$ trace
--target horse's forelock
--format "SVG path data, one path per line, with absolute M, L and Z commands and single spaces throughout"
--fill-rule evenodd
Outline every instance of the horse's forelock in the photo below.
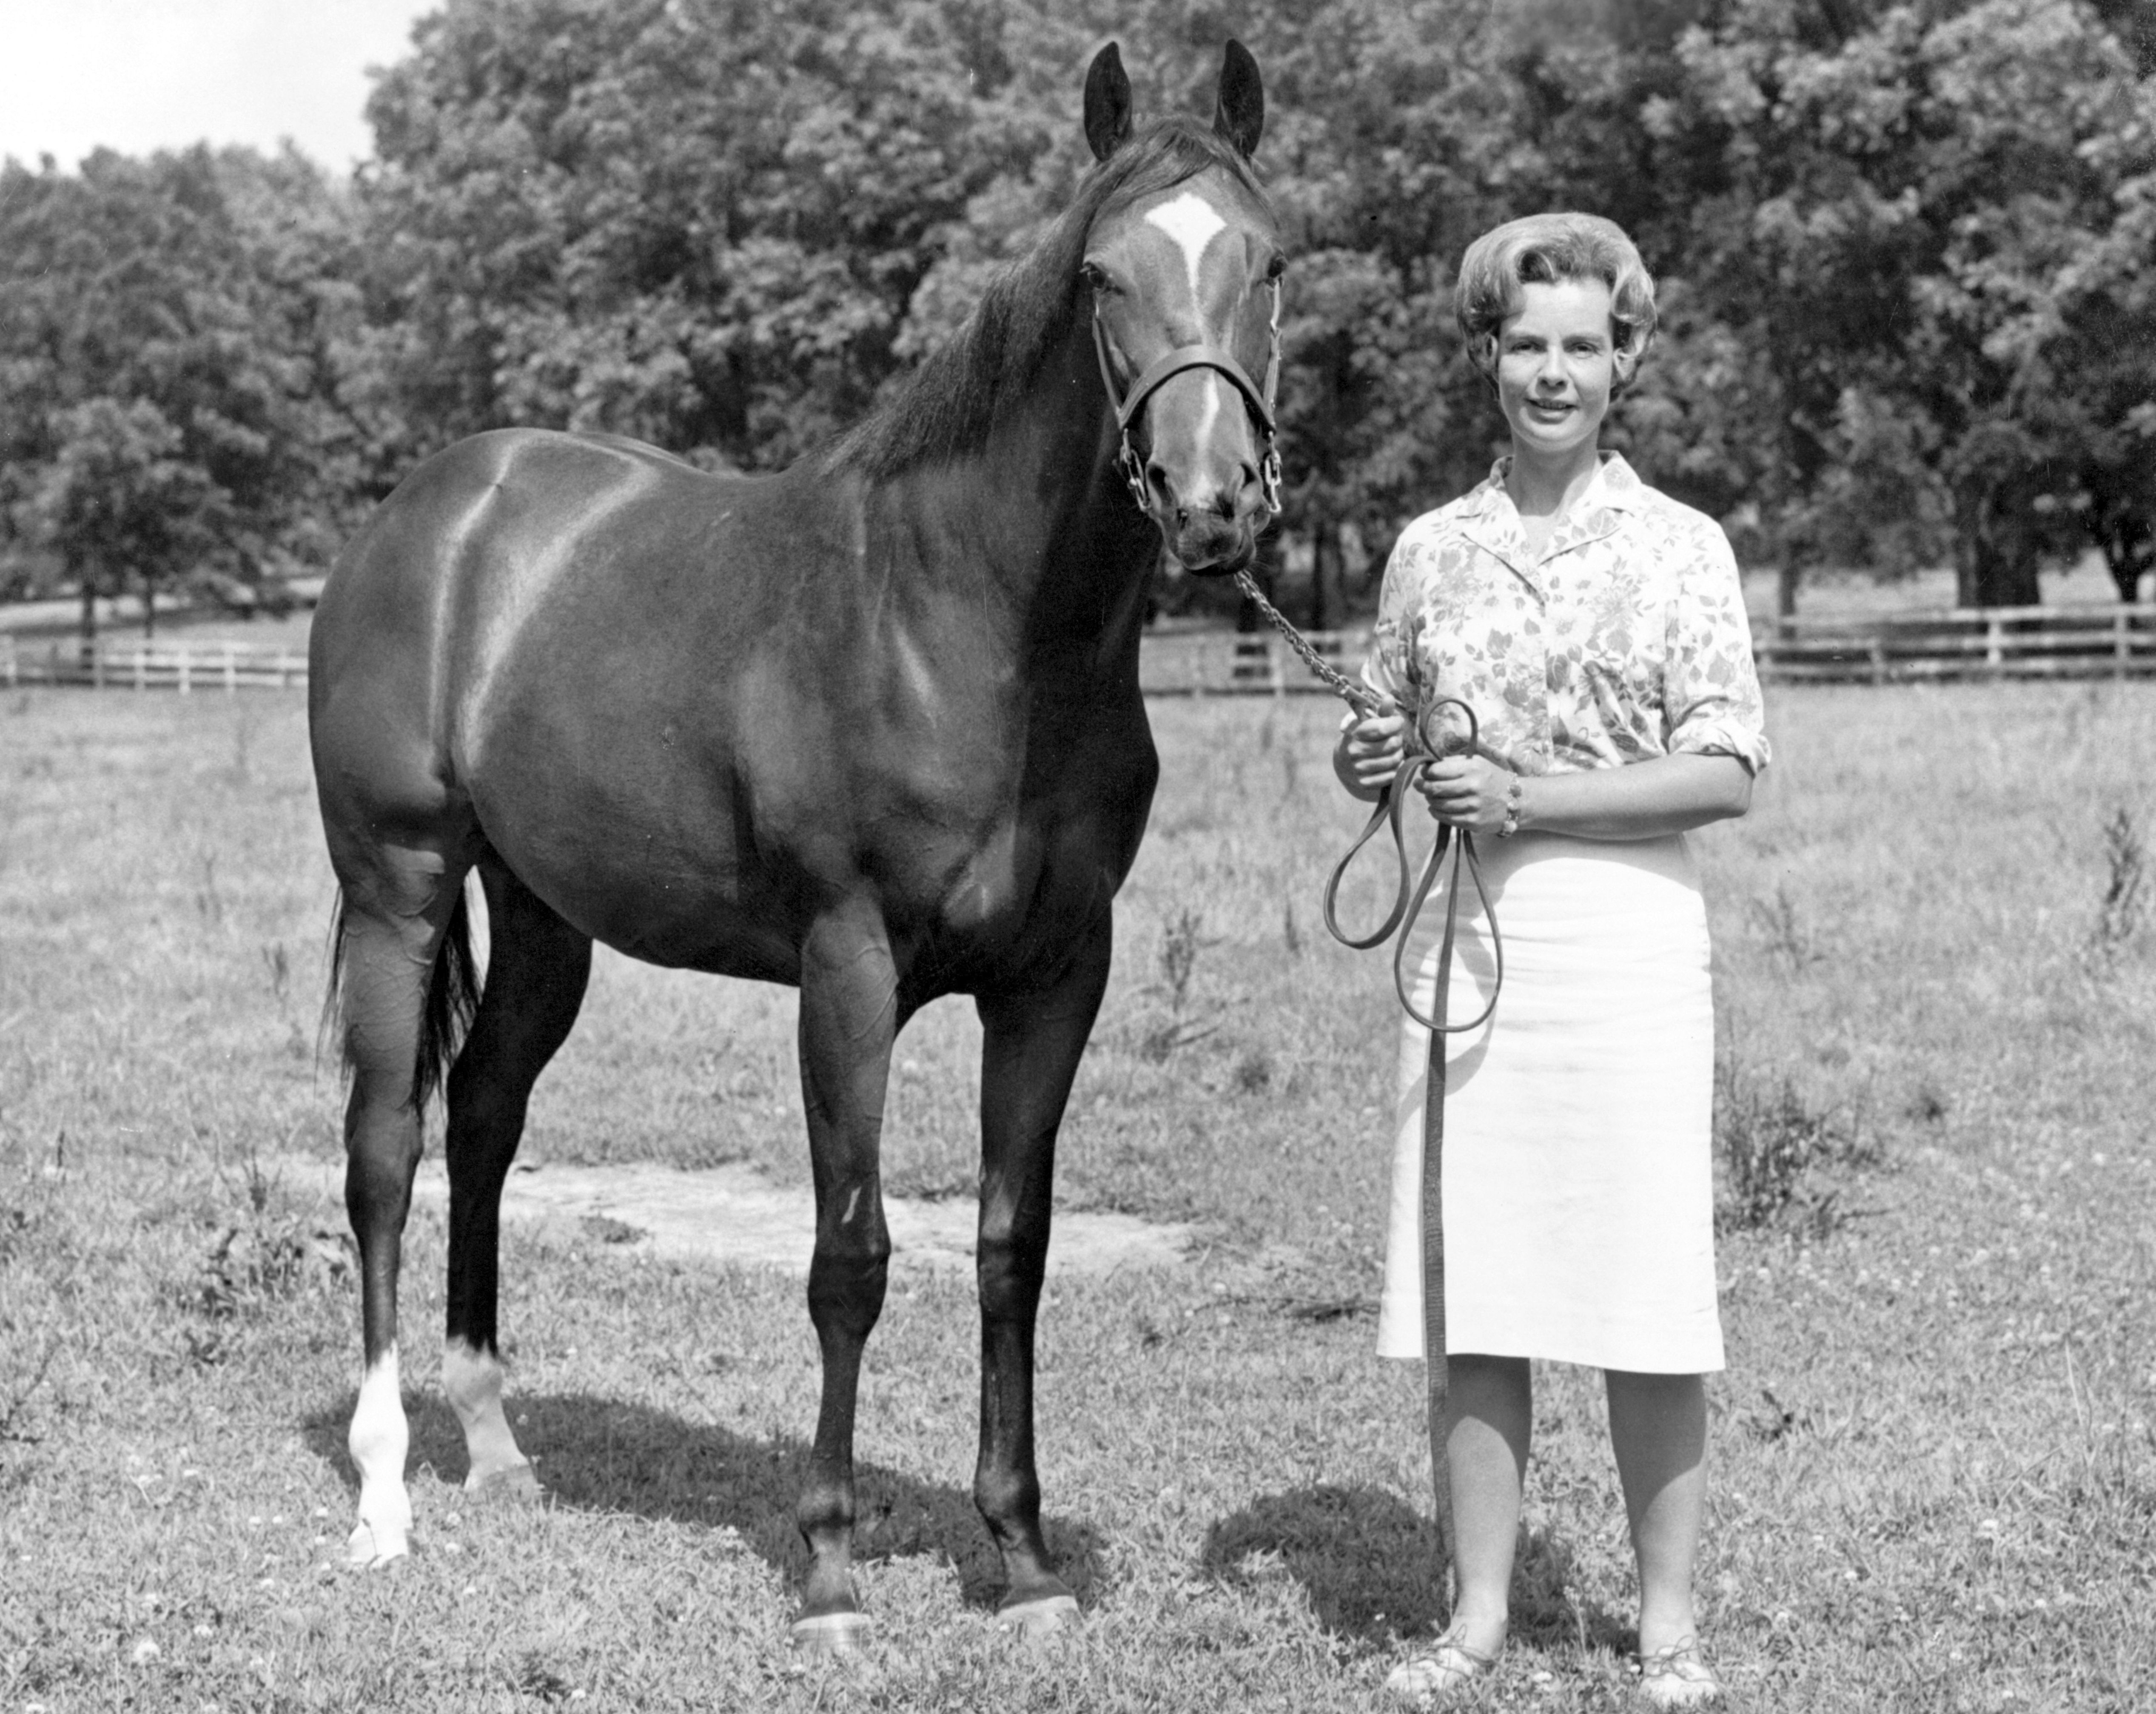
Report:
M 973 312 L 947 344 L 926 360 L 895 398 L 849 432 L 832 449 L 831 461 L 877 479 L 893 476 L 912 466 L 980 450 L 1001 408 L 1024 394 L 1049 354 L 1061 345 L 1078 310 L 1080 271 L 1091 230 L 1101 219 L 1127 205 L 1219 167 L 1267 208 L 1270 201 L 1246 160 L 1230 144 L 1195 121 L 1173 115 L 1154 122 L 1089 173 L 1069 208 L 1034 248 L 992 280 Z

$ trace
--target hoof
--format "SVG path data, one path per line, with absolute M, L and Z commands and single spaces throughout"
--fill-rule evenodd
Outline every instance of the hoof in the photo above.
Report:
M 815 1656 L 839 1657 L 856 1655 L 865 1642 L 871 1626 L 867 1616 L 858 1612 L 837 1612 L 798 1618 L 791 1626 L 790 1639 L 793 1649 L 803 1654 Z
M 372 1568 L 384 1566 L 408 1555 L 408 1539 L 403 1532 L 384 1529 L 378 1533 L 376 1529 L 362 1521 L 354 1527 L 347 1539 L 346 1563 L 353 1568 Z
M 463 1485 L 465 1491 L 474 1496 L 527 1502 L 542 1499 L 544 1491 L 529 1461 L 483 1473 L 474 1471 L 468 1475 Z
M 1015 1633 L 1023 1642 L 1038 1643 L 1076 1627 L 1081 1613 L 1075 1598 L 1065 1593 L 1011 1604 L 998 1609 L 994 1620 L 999 1629 Z

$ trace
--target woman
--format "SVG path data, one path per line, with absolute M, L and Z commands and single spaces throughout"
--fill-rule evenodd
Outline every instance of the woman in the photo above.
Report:
M 1653 284 L 1624 232 L 1604 218 L 1560 213 L 1512 222 L 1478 239 L 1463 259 L 1455 307 L 1471 356 L 1496 391 L 1512 448 L 1480 487 L 1408 527 L 1389 560 L 1366 679 L 1388 711 L 1346 723 L 1334 758 L 1343 785 L 1368 800 L 1394 778 L 1411 721 L 1440 757 L 1419 782 L 1436 818 L 1475 835 L 1503 942 L 1503 989 L 1487 1025 L 1449 1039 L 1442 1183 L 1446 1288 L 1449 1450 L 1459 1601 L 1435 1650 L 1394 1670 L 1389 1688 L 1418 1703 L 1465 1689 L 1500 1653 L 1531 1425 L 1530 1358 L 1587 1363 L 1605 1370 L 1611 1434 L 1640 1572 L 1641 1689 L 1658 1706 L 1694 1706 L 1720 1695 L 1696 1636 L 1691 1583 L 1706 1493 L 1704 1373 L 1723 1366 L 1712 1250 L 1712 1019 L 1706 921 L 1685 831 L 1743 813 L 1768 752 L 1737 566 L 1715 523 L 1655 491 L 1597 442 L 1611 396 L 1635 376 L 1656 327 Z M 1410 1021 L 1405 1033 L 1380 1353 L 1422 1357 L 1419 1209 L 1426 1033 Z M 1487 925 L 1465 898 L 1450 981 L 1450 1017 L 1472 1019 L 1487 1001 L 1494 964 Z M 1445 900 L 1440 892 L 1424 910 L 1409 949 L 1430 1007 Z M 1465 754 L 1466 722 L 1436 698 L 1460 698 L 1476 713 L 1480 744 Z

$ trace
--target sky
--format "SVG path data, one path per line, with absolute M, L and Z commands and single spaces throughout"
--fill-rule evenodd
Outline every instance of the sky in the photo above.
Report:
M 199 141 L 250 144 L 268 151 L 286 136 L 321 164 L 341 173 L 372 151 L 362 109 L 372 86 L 366 70 L 403 57 L 413 20 L 435 8 L 439 0 L 0 0 L 0 153 L 34 169 L 43 152 L 69 169 L 99 145 L 135 156 Z

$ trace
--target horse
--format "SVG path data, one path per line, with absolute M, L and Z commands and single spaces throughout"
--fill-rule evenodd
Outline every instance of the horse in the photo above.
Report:
M 1044 1542 L 1034 1450 L 1033 1339 L 1050 1234 L 1052 1167 L 1061 1116 L 1109 975 L 1113 900 L 1138 850 L 1158 772 L 1137 673 L 1147 583 L 1163 547 L 1194 574 L 1241 570 L 1278 500 L 1272 414 L 1282 249 L 1251 161 L 1265 121 L 1257 64 L 1229 43 L 1210 124 L 1173 115 L 1138 129 L 1115 44 L 1091 63 L 1082 110 L 1095 162 L 1063 215 L 884 408 L 779 474 L 713 475 L 649 445 L 609 435 L 506 428 L 465 438 L 419 464 L 365 521 L 327 579 L 310 641 L 310 738 L 323 828 L 338 885 L 329 998 L 347 1077 L 346 1202 L 360 1251 L 365 1361 L 347 1439 L 360 1483 L 349 1559 L 373 1566 L 406 1553 L 411 1522 L 397 1332 L 400 1248 L 429 1103 L 444 1094 L 449 1232 L 443 1383 L 466 1439 L 469 1490 L 539 1491 L 504 1412 L 497 1325 L 499 1205 L 536 1077 L 567 1036 L 584 998 L 594 941 L 656 964 L 798 987 L 799 1059 L 817 1215 L 807 1303 L 821 1352 L 821 1403 L 796 1522 L 810 1557 L 792 1640 L 811 1651 L 852 1650 L 866 1633 L 851 1573 L 854 1428 L 862 1351 L 884 1304 L 890 1251 L 879 1178 L 879 1135 L 894 1037 L 919 1007 L 944 994 L 972 995 L 983 1029 L 977 1265 L 983 1364 L 974 1499 L 1003 1561 L 999 1621 L 1033 1635 L 1073 1621 L 1078 1610 Z M 477 875 L 491 948 L 482 980 L 471 945 L 466 882 Z

